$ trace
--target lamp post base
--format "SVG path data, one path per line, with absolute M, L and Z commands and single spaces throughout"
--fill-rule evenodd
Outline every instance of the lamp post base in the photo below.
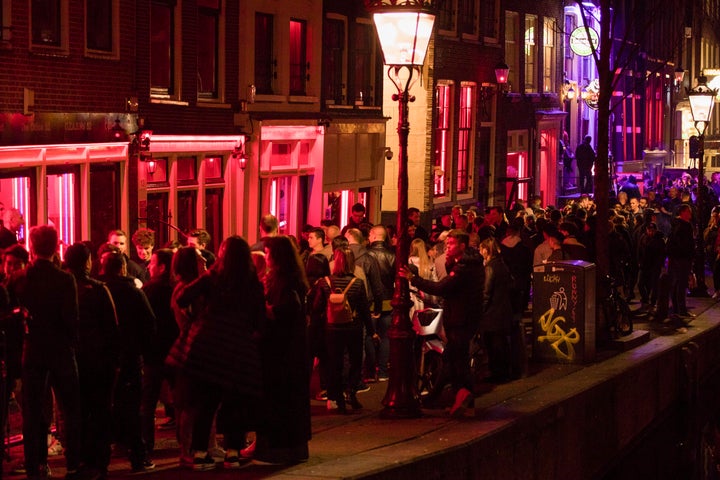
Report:
M 390 340 L 390 359 L 388 388 L 382 403 L 384 407 L 379 416 L 385 419 L 403 419 L 418 418 L 422 415 L 419 398 L 415 384 L 417 375 L 415 365 L 413 347 L 415 334 L 412 330 L 402 329 L 395 325 L 387 332 Z

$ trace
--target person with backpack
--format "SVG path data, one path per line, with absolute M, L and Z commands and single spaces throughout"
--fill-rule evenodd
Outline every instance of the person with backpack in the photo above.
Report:
M 363 324 L 370 335 L 376 342 L 379 338 L 373 327 L 364 281 L 354 276 L 354 255 L 348 247 L 341 247 L 336 249 L 333 255 L 334 265 L 330 276 L 318 281 L 312 293 L 311 316 L 317 321 L 318 317 L 324 317 L 326 322 L 325 334 L 327 350 L 327 369 L 328 373 L 327 404 L 328 410 L 335 410 L 339 413 L 347 413 L 344 390 L 348 390 L 348 400 L 353 410 L 361 409 L 362 405 L 357 401 L 357 387 L 360 383 L 363 347 Z M 344 352 L 348 352 L 349 366 L 347 378 L 347 386 L 343 384 Z

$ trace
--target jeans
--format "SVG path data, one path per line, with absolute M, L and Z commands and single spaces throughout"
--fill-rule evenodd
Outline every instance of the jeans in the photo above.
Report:
M 47 464 L 47 436 L 50 419 L 44 411 L 48 392 L 48 384 L 52 387 L 61 410 L 64 416 L 66 425 L 64 443 L 67 470 L 74 470 L 80 466 L 81 434 L 81 406 L 78 371 L 74 353 L 68 348 L 53 352 L 46 352 L 42 360 L 35 358 L 23 362 L 22 378 L 23 384 L 23 406 L 22 411 L 25 465 L 29 477 L 39 474 L 39 466 Z
M 155 411 L 160 395 L 163 381 L 168 381 L 172 387 L 174 380 L 174 372 L 171 367 L 166 366 L 161 363 L 151 363 L 149 362 L 144 364 L 142 383 L 142 392 L 141 417 L 143 438 L 148 453 L 153 451 L 155 440 Z
M 344 327 L 329 327 L 326 332 L 328 384 L 327 393 L 330 400 L 341 400 L 345 389 L 354 392 L 361 379 L 362 349 L 362 327 L 353 325 Z M 344 354 L 347 350 L 349 363 L 347 385 L 343 385 Z
M 365 377 L 371 377 L 377 376 L 387 378 L 388 374 L 387 369 L 389 361 L 390 344 L 388 334 L 392 319 L 392 312 L 383 312 L 378 319 L 372 318 L 376 333 L 380 336 L 380 341 L 377 345 L 369 334 L 365 336 Z

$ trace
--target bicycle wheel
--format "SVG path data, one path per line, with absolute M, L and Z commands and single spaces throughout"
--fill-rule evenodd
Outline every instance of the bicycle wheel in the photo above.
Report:
M 629 308 L 626 302 L 618 296 L 612 295 L 605 301 L 605 308 L 607 323 L 611 333 L 613 335 L 617 338 L 628 335 L 634 330 Z

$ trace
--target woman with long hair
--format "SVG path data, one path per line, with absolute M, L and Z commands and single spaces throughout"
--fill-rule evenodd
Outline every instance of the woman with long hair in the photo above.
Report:
M 265 284 L 266 315 L 260 330 L 260 349 L 263 378 L 263 414 L 257 433 L 253 461 L 257 464 L 289 464 L 306 461 L 308 457 L 308 442 L 311 436 L 309 387 L 309 365 L 307 359 L 305 300 L 309 288 L 298 252 L 290 239 L 285 236 L 265 238 L 266 267 Z
M 166 359 L 166 363 L 172 364 L 182 359 L 175 359 L 175 355 L 182 354 L 180 349 L 186 342 L 192 320 L 202 308 L 202 298 L 197 298 L 190 306 L 182 308 L 177 305 L 177 297 L 184 287 L 197 278 L 207 270 L 205 259 L 194 246 L 184 246 L 178 248 L 173 257 L 171 267 L 171 274 L 175 284 L 171 299 L 171 305 L 179 333 L 175 343 L 169 352 L 170 358 Z M 172 392 L 175 410 L 176 434 L 180 449 L 180 464 L 186 466 L 192 466 L 193 458 L 191 450 L 192 430 L 194 418 L 192 410 L 188 408 L 188 402 L 191 382 L 181 369 L 176 368 L 174 387 Z M 211 433 L 210 443 L 216 447 L 215 435 Z
M 254 418 L 262 395 L 262 383 L 260 357 L 256 336 L 264 316 L 264 292 L 255 272 L 247 242 L 239 236 L 231 236 L 224 240 L 220 247 L 217 258 L 210 270 L 182 288 L 176 298 L 178 307 L 185 308 L 202 298 L 202 308 L 191 321 L 185 348 L 175 363 L 189 377 L 190 385 L 189 407 L 194 411 L 192 439 L 193 469 L 199 471 L 215 469 L 215 461 L 208 452 L 208 442 L 214 416 L 219 407 L 217 420 L 218 430 L 224 433 L 226 453 L 224 466 L 229 469 L 240 468 L 239 450 L 244 446 L 246 431 L 255 430 Z
M 354 257 L 352 251 L 345 246 L 336 249 L 333 255 L 334 262 L 331 276 L 317 282 L 318 291 L 314 295 L 311 315 L 317 318 L 323 316 L 327 317 L 327 305 L 331 292 L 342 291 L 348 287 L 346 297 L 353 312 L 352 322 L 338 324 L 331 323 L 327 318 L 325 334 L 327 350 L 328 389 L 328 410 L 337 409 L 341 414 L 346 412 L 344 392 L 347 388 L 350 404 L 353 409 L 363 408 L 356 398 L 358 384 L 360 386 L 363 346 L 363 324 L 368 335 L 376 341 L 380 339 L 375 332 L 372 324 L 365 286 L 363 280 L 354 276 Z M 348 352 L 349 366 L 347 378 L 347 386 L 343 385 L 344 352 Z

